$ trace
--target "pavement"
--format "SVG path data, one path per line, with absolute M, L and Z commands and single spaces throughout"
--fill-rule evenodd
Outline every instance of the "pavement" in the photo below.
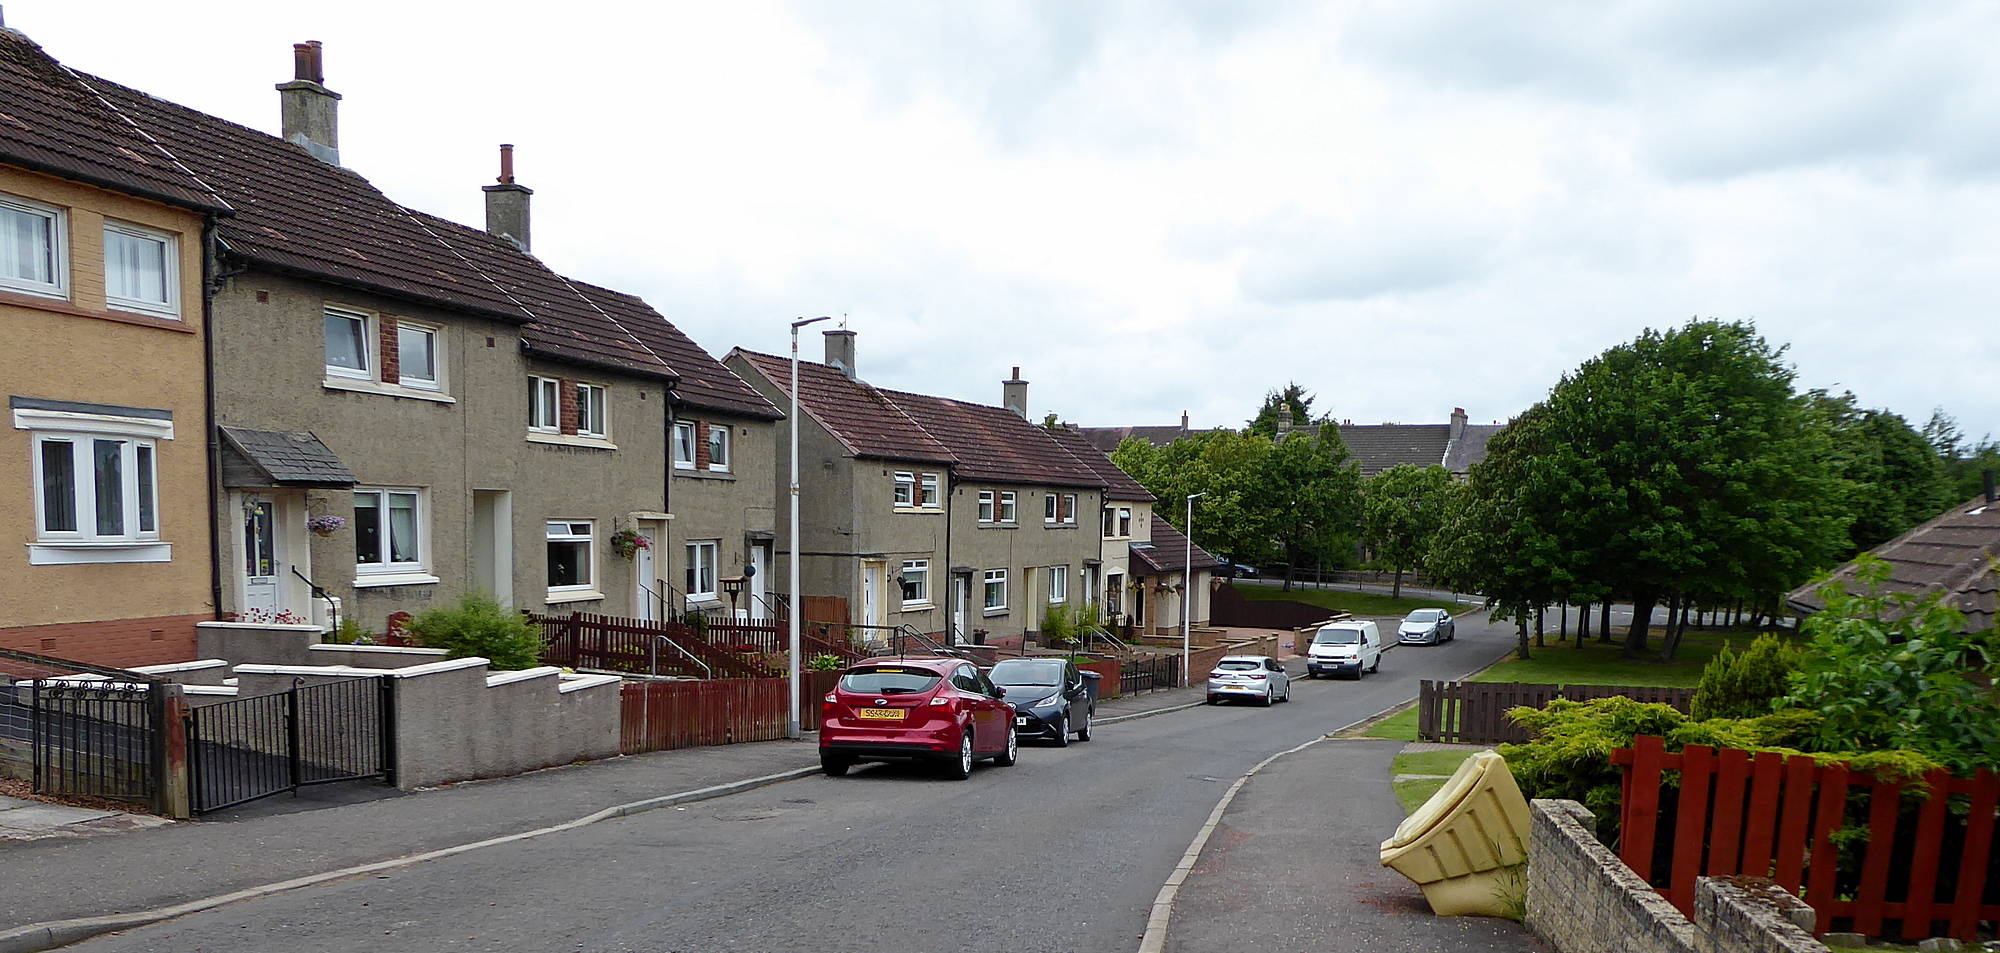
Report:
M 121 811 L 75 807 L 16 797 L 0 796 L 0 843 L 55 837 L 82 837 L 169 825 L 171 821 L 150 815 Z

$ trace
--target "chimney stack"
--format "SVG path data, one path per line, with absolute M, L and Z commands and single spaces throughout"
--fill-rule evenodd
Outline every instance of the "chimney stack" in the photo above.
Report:
M 1989 468 L 1982 471 L 1984 495 L 1988 504 L 2000 503 L 2000 489 L 1996 489 L 1996 478 L 1995 471 Z
M 1011 378 L 1003 382 L 1003 406 L 1008 410 L 1027 420 L 1027 394 L 1028 382 L 1021 379 L 1021 370 L 1019 366 L 1014 366 Z
M 532 190 L 515 182 L 513 167 L 513 144 L 500 144 L 500 173 L 496 184 L 482 187 L 486 195 L 486 231 L 490 234 L 508 239 L 524 252 L 530 251 L 530 198 Z
M 1184 410 L 1181 416 L 1180 425 L 1181 435 L 1185 435 L 1189 432 L 1190 420 L 1188 411 Z
M 338 166 L 337 105 L 342 96 L 325 87 L 321 43 L 316 41 L 294 44 L 295 79 L 275 86 L 281 93 L 281 128 L 283 138 L 301 147 L 320 160 Z
M 839 370 L 848 378 L 858 380 L 856 364 L 856 332 L 843 328 L 823 331 L 825 346 L 825 363 Z
M 1463 408 L 1454 408 L 1450 417 L 1449 440 L 1458 441 L 1462 439 L 1468 419 L 1466 412 Z

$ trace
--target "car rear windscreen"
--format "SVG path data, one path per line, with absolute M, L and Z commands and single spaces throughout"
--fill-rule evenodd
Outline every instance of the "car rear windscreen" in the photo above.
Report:
M 1317 644 L 1358 644 L 1360 640 L 1360 634 L 1357 630 L 1349 629 L 1338 629 L 1326 628 L 1319 631 L 1314 637 L 1313 642 Z
M 1251 660 L 1225 660 L 1218 663 L 1217 669 L 1225 671 L 1254 671 L 1263 669 L 1261 663 Z
M 840 688 L 846 691 L 861 694 L 891 695 L 924 693 L 930 691 L 940 680 L 941 676 L 932 671 L 916 668 L 884 666 L 853 671 L 841 678 Z

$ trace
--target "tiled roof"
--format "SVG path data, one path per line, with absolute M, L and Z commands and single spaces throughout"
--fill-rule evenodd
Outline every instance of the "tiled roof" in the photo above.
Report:
M 1487 453 L 1487 445 L 1491 438 L 1505 429 L 1505 425 L 1499 424 L 1478 425 L 1466 424 L 1459 440 L 1451 441 L 1445 454 L 1444 467 L 1453 473 L 1462 474 L 1468 472 L 1472 466 L 1483 461 Z
M 951 464 L 959 461 L 955 455 L 880 391 L 823 363 L 800 361 L 799 409 L 833 434 L 855 456 Z M 739 349 L 730 352 L 743 358 L 782 393 L 790 397 L 790 358 Z
M 1112 461 L 1107 454 L 1094 446 L 1083 432 L 1074 427 L 1059 427 L 1049 433 L 1080 462 L 1090 469 L 1105 485 L 1105 499 L 1113 501 L 1152 502 L 1157 498 Z
M 223 212 L 229 207 L 210 187 L 97 94 L 85 79 L 56 62 L 24 35 L 0 27 L 0 161 L 70 179 L 197 210 Z
M 1956 507 L 1871 551 L 1889 564 L 1891 573 L 1883 588 L 1885 592 L 1906 593 L 1947 592 L 1947 601 L 1966 616 L 1966 631 L 1975 632 L 1993 627 L 2000 618 L 2000 573 L 1994 570 L 1994 560 L 2000 557 L 2000 503 L 1988 504 L 1982 495 Z M 1788 595 L 1788 604 L 1808 613 L 1825 608 L 1818 584 L 1803 586 Z M 1851 590 L 1855 584 L 1855 564 L 1849 563 L 1833 573 L 1833 581 L 1845 582 Z
M 1150 544 L 1133 543 L 1130 547 L 1131 556 L 1157 572 L 1180 572 L 1188 567 L 1188 539 L 1165 519 L 1157 516 L 1151 522 Z M 1197 570 L 1218 568 L 1224 564 L 1197 545 L 1192 550 L 1192 567 Z
M 1094 488 L 1105 486 L 1105 481 L 1058 442 L 1048 429 L 1031 423 L 1004 408 L 896 391 L 881 391 L 956 457 L 954 473 L 961 478 L 1009 483 L 1038 484 Z
M 1341 438 L 1359 465 L 1363 476 L 1369 476 L 1397 465 L 1433 466 L 1442 465 L 1450 438 L 1450 424 L 1381 424 L 1377 425 L 1342 425 L 1338 428 Z
M 272 483 L 279 486 L 322 487 L 350 487 L 358 481 L 341 460 L 312 433 L 268 431 L 222 426 L 221 431 L 229 448 L 270 478 Z
M 1156 426 L 1090 427 L 1078 428 L 1088 441 L 1102 452 L 1108 454 L 1114 451 L 1127 438 L 1137 436 L 1156 446 L 1164 446 L 1176 440 L 1189 435 L 1188 431 L 1177 425 Z
M 763 419 L 781 419 L 784 413 L 724 365 L 700 347 L 665 318 L 638 297 L 573 280 L 571 284 L 670 366 L 680 377 L 673 389 L 682 402 L 693 407 Z

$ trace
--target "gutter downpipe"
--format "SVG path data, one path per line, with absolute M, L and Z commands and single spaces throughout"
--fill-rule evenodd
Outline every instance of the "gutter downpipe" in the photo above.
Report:
M 219 268 L 221 239 L 216 232 L 214 217 L 210 214 L 204 222 L 202 295 L 203 373 L 205 423 L 204 442 L 208 467 L 208 536 L 210 591 L 213 618 L 219 620 L 223 617 L 222 602 L 223 586 L 220 538 L 223 531 L 221 521 L 223 488 L 221 482 L 219 424 L 216 418 L 216 341 L 213 300 L 221 282 L 227 278 Z

